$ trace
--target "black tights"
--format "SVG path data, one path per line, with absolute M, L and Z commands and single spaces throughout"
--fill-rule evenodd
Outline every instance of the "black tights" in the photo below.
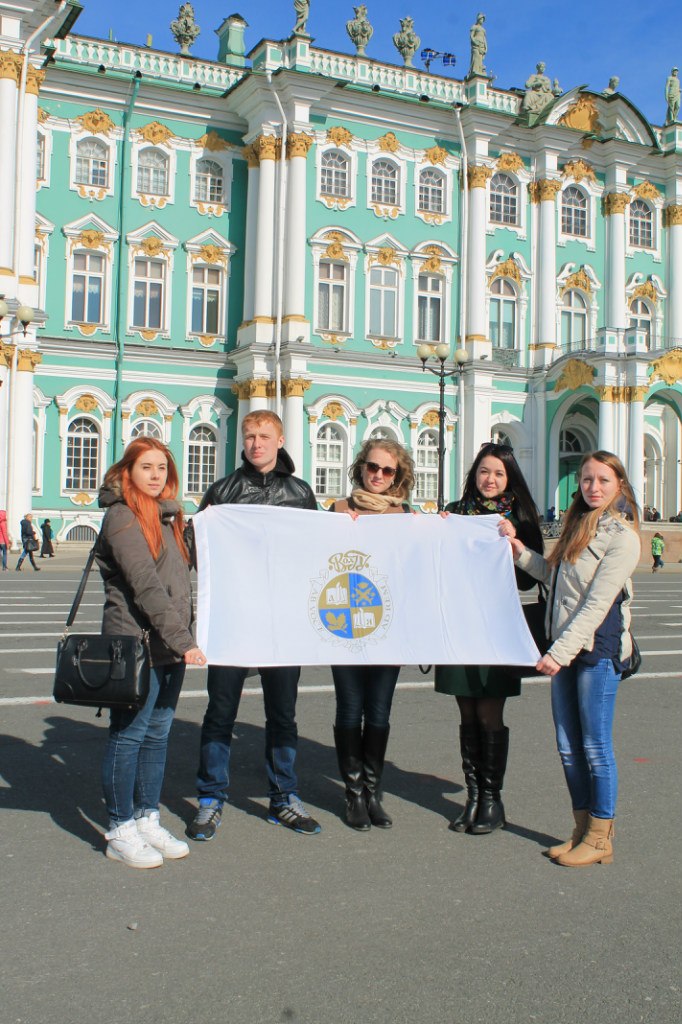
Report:
M 481 698 L 456 696 L 460 712 L 462 725 L 478 725 L 481 730 L 487 732 L 495 732 L 500 730 L 504 727 L 503 712 L 506 698 L 488 697 Z

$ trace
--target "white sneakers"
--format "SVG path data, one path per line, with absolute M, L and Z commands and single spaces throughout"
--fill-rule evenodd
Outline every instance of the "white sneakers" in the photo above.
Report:
M 107 842 L 106 856 L 111 859 L 123 862 L 128 866 L 140 869 L 162 867 L 164 859 L 181 859 L 189 854 L 188 844 L 173 837 L 171 833 L 160 825 L 159 811 L 150 811 L 146 816 L 122 823 L 105 834 Z

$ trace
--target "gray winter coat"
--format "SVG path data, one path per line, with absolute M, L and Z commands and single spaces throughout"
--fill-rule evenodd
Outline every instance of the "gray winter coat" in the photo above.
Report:
M 149 629 L 152 665 L 160 665 L 181 662 L 185 653 L 197 645 L 191 633 L 193 610 L 189 569 L 176 543 L 172 522 L 180 506 L 175 501 L 159 501 L 163 544 L 157 561 L 153 558 L 135 515 L 117 491 L 108 487 L 100 489 L 99 506 L 107 509 L 103 522 L 97 548 L 97 560 L 104 583 L 105 595 L 102 628 L 104 634 L 132 635 Z

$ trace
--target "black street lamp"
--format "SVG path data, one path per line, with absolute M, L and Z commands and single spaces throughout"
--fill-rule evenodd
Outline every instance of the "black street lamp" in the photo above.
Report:
M 463 411 L 463 374 L 464 368 L 470 357 L 465 348 L 457 348 L 454 353 L 455 367 L 447 372 L 444 364 L 450 353 L 450 347 L 446 344 L 431 345 L 422 343 L 417 350 L 417 354 L 422 363 L 423 371 L 428 370 L 438 378 L 439 388 L 438 432 L 438 483 L 437 508 L 440 513 L 445 508 L 444 491 L 445 429 L 445 383 L 448 378 L 458 378 L 458 407 L 459 417 L 458 440 L 460 475 L 462 475 Z M 426 363 L 433 356 L 438 364 L 436 368 Z M 464 482 L 460 480 L 460 486 Z

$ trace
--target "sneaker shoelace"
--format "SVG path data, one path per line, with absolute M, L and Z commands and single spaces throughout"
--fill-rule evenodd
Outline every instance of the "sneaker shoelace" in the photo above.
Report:
M 285 805 L 284 811 L 289 811 L 292 816 L 308 819 L 310 817 L 301 801 L 298 797 L 290 795 L 288 805 Z
M 214 814 L 218 813 L 220 809 L 217 805 L 208 805 L 206 806 L 200 806 L 194 819 L 196 824 L 201 825 L 206 824 L 210 822 Z

